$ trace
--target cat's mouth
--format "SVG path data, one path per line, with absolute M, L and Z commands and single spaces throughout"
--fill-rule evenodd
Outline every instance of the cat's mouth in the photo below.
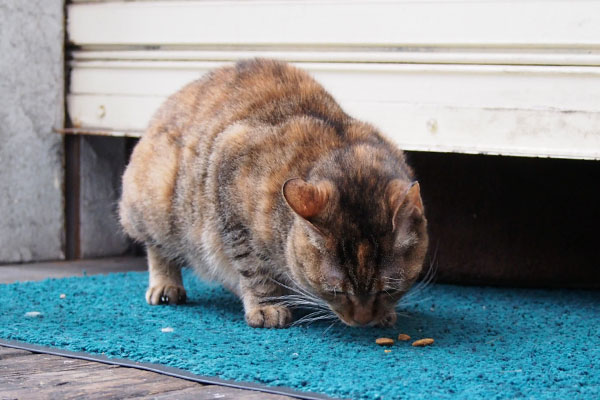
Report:
M 379 325 L 383 323 L 382 319 L 374 318 L 372 320 L 363 322 L 359 322 L 349 317 L 345 316 L 341 313 L 337 311 L 332 309 L 332 310 L 336 315 L 345 325 L 353 327 L 368 327 L 375 326 Z
M 396 311 L 394 309 L 390 309 L 386 311 L 380 310 L 373 313 L 372 318 L 359 321 L 351 317 L 352 313 L 348 313 L 341 310 L 336 310 L 330 304 L 330 308 L 332 311 L 338 318 L 343 323 L 348 326 L 355 327 L 371 327 L 376 326 L 387 327 L 392 326 L 395 324 L 397 317 Z
M 333 310 L 337 317 L 346 325 L 354 327 L 359 326 L 358 324 L 346 318 L 340 313 L 334 310 Z

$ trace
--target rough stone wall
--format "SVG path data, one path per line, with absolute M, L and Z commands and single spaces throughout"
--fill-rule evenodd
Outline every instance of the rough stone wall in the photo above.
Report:
M 0 263 L 64 258 L 63 153 L 63 138 L 51 130 L 55 127 L 62 127 L 64 114 L 63 105 L 64 80 L 63 63 L 63 0 L 0 0 Z

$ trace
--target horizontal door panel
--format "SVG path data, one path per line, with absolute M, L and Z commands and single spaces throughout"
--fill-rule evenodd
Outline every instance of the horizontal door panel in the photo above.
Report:
M 401 147 L 406 150 L 492 154 L 589 159 L 600 159 L 600 112 L 560 112 L 545 110 L 492 109 L 394 103 L 349 101 L 344 104 L 345 110 L 357 118 L 371 122 Z M 68 105 L 75 129 L 72 133 L 140 136 L 150 117 L 162 101 L 163 97 L 145 96 L 99 95 L 74 95 L 68 95 Z
M 600 1 L 497 0 L 461 1 L 201 1 L 165 1 L 78 3 L 68 5 L 68 30 L 70 41 L 78 45 L 188 45 L 200 43 L 209 44 L 280 44 L 300 46 L 418 45 L 503 46 L 599 46 Z

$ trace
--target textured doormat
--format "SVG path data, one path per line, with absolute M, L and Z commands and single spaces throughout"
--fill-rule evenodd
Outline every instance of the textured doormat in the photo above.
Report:
M 403 307 L 397 327 L 359 329 L 319 322 L 282 330 L 251 329 L 245 325 L 241 303 L 226 290 L 200 282 L 188 272 L 184 273 L 189 303 L 181 306 L 148 306 L 144 299 L 148 273 L 137 272 L 0 285 L 0 338 L 58 349 L 166 366 L 168 371 L 181 371 L 189 376 L 208 377 L 251 384 L 250 388 L 290 388 L 299 392 L 323 394 L 333 397 L 365 399 L 498 398 L 600 398 L 600 291 L 506 289 L 437 285 L 412 298 L 421 302 Z M 427 347 L 412 347 L 410 341 L 383 348 L 375 344 L 376 337 L 397 337 L 400 332 L 415 338 L 432 337 L 436 343 Z

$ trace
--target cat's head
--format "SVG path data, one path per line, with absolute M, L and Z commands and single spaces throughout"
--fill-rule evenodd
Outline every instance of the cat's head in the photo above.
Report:
M 390 325 L 396 321 L 395 307 L 398 301 L 410 288 L 420 273 L 428 247 L 427 223 L 418 183 L 397 178 L 388 180 L 379 178 L 367 177 L 360 182 L 355 180 L 344 184 L 329 179 L 308 181 L 298 178 L 288 180 L 282 187 L 283 196 L 294 214 L 294 222 L 288 238 L 287 257 L 295 283 L 324 301 L 344 323 L 351 326 L 368 325 Z

